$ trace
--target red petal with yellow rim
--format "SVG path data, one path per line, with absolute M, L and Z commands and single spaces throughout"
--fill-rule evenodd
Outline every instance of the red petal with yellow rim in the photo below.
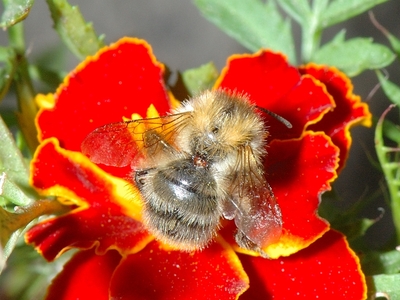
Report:
M 156 300 L 161 299 L 165 300 L 172 299 L 209 299 L 235 299 L 248 288 L 248 279 L 242 268 L 241 264 L 232 248 L 224 248 L 219 243 L 214 243 L 204 251 L 200 252 L 189 253 L 164 249 L 156 242 L 152 242 L 144 249 L 138 253 L 127 257 L 116 270 L 112 280 L 110 291 L 112 299 L 149 299 Z
M 340 149 L 340 163 L 339 170 L 343 167 L 348 155 L 349 149 L 351 145 L 351 136 L 349 130 L 351 126 L 360 123 L 365 126 L 371 126 L 371 114 L 366 103 L 362 103 L 360 97 L 353 93 L 353 86 L 349 78 L 343 73 L 332 67 L 320 66 L 313 64 L 309 64 L 299 69 L 301 73 L 310 75 L 325 84 L 327 91 L 331 94 L 335 101 L 336 105 L 335 109 L 324 116 L 323 119 L 316 124 L 307 128 L 310 130 L 319 131 L 323 131 L 331 137 L 333 141 Z
M 149 45 L 145 41 L 134 38 L 123 38 L 111 46 L 102 48 L 95 56 L 89 57 L 67 76 L 55 95 L 46 100 L 52 103 L 40 110 L 37 119 L 37 123 L 39 130 L 39 137 L 41 141 L 51 137 L 57 137 L 62 147 L 69 150 L 80 151 L 80 147 L 83 140 L 91 131 L 105 124 L 123 121 L 123 117 L 130 118 L 135 113 L 145 117 L 149 105 L 153 104 L 160 114 L 165 114 L 169 109 L 169 98 L 163 81 L 164 71 L 164 66 L 156 60 Z M 115 168 L 108 168 L 116 174 L 125 174 L 130 170 L 119 170 Z M 42 94 L 37 98 L 43 98 Z
M 115 251 L 110 251 L 103 255 L 95 255 L 93 250 L 79 252 L 64 266 L 63 270 L 52 282 L 47 293 L 46 300 L 105 300 L 109 300 L 109 287 L 111 279 L 115 269 L 121 260 L 121 256 Z
M 290 130 L 272 117 L 268 117 L 268 123 L 271 139 L 283 139 L 296 138 L 300 137 L 306 126 L 311 123 L 318 121 L 326 112 L 334 107 L 334 103 L 331 97 L 327 92 L 324 86 L 310 76 L 301 76 L 297 69 L 289 65 L 284 56 L 267 51 L 261 51 L 252 55 L 236 55 L 231 57 L 216 84 L 214 88 L 225 88 L 249 95 L 250 99 L 257 105 L 267 109 L 287 119 L 294 126 Z
M 280 141 L 274 140 L 269 146 L 265 167 L 267 179 L 273 190 L 281 208 L 283 221 L 283 235 L 279 243 L 272 246 L 270 251 L 280 253 L 286 256 L 306 247 L 324 234 L 329 228 L 329 224 L 318 216 L 317 212 L 320 201 L 320 197 L 323 192 L 330 190 L 332 181 L 337 177 L 336 170 L 338 163 L 338 149 L 325 134 L 307 131 L 301 139 Z
M 280 258 L 275 260 L 271 260 L 245 255 L 239 255 L 244 268 L 250 279 L 250 289 L 243 294 L 239 299 L 277 299 L 281 300 L 304 299 L 366 299 L 366 285 L 365 278 L 360 268 L 359 261 L 357 257 L 349 247 L 344 236 L 337 232 L 331 230 L 318 240 L 307 248 L 289 257 Z
M 72 247 L 86 249 L 96 246 L 97 252 L 102 253 L 111 248 L 116 249 L 123 253 L 130 253 L 140 250 L 152 238 L 143 227 L 140 217 L 141 207 L 134 188 L 125 181 L 111 176 L 95 166 L 85 157 L 79 153 L 61 149 L 57 144 L 55 139 L 50 139 L 40 145 L 32 164 L 32 176 L 31 181 L 41 194 L 46 196 L 55 195 L 61 199 L 68 199 L 69 203 L 78 206 L 71 213 L 42 222 L 30 229 L 26 235 L 27 242 L 35 245 L 38 250 L 47 260 L 52 260 L 63 252 Z

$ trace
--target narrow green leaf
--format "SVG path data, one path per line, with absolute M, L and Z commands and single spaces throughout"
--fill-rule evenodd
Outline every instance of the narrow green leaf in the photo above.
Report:
M 3 0 L 4 10 L 1 17 L 0 25 L 4 30 L 11 26 L 21 21 L 27 17 L 34 2 L 34 0 Z
M 321 23 L 320 26 L 321 28 L 325 28 L 344 21 L 349 19 L 366 11 L 381 3 L 388 1 L 389 0 L 332 0 L 327 9 L 325 9 L 319 19 Z
M 399 149 L 385 146 L 383 135 L 383 122 L 387 114 L 395 105 L 391 104 L 385 111 L 379 119 L 376 126 L 375 131 L 375 148 L 388 188 L 390 196 L 390 204 L 391 210 L 393 223 L 396 231 L 396 243 L 400 244 L 400 172 L 400 166 L 398 162 L 399 160 L 398 158 L 400 153 Z
M 0 47 L 0 61 L 3 65 L 3 67 L 0 63 L 0 101 L 2 100 L 7 93 L 13 79 L 16 68 L 16 59 L 15 52 L 13 49 L 5 47 Z
M 400 274 L 394 274 L 392 275 L 378 275 L 370 277 L 367 277 L 368 295 L 368 299 L 400 299 L 400 284 L 399 286 L 400 278 Z
M 290 16 L 300 24 L 303 24 L 305 19 L 308 19 L 311 15 L 311 11 L 309 3 L 307 0 L 279 0 L 278 3 L 286 13 Z
M 291 63 L 295 63 L 295 50 L 291 30 L 290 22 L 281 17 L 274 1 L 269 1 L 265 4 L 259 0 L 222 0 L 218 1 L 210 0 L 194 0 L 195 4 L 204 16 L 229 35 L 234 38 L 240 43 L 252 51 L 256 51 L 262 48 L 267 48 L 281 52 L 287 55 Z
M 400 127 L 397 125 L 388 120 L 384 120 L 383 125 L 383 136 L 391 140 L 400 145 Z
M 8 179 L 16 184 L 21 187 L 27 188 L 29 185 L 28 181 L 29 175 L 28 167 L 25 162 L 23 157 L 15 143 L 11 133 L 10 132 L 3 121 L 0 116 L 0 141 L 1 139 L 0 148 L 0 173 L 6 173 Z
M 391 102 L 397 105 L 400 105 L 400 87 L 390 81 L 383 75 L 381 71 L 377 70 L 376 73 L 383 90 L 385 94 L 389 99 Z
M 183 80 L 186 87 L 191 95 L 195 95 L 204 90 L 212 88 L 218 76 L 218 71 L 213 63 L 209 61 L 209 63 L 199 66 L 201 67 L 186 70 L 182 75 Z
M 377 69 L 382 68 L 392 63 L 396 56 L 384 45 L 373 43 L 371 38 L 355 38 L 346 41 L 342 40 L 343 32 L 341 32 L 339 37 L 337 36 L 330 42 L 326 44 L 314 54 L 312 61 L 316 63 L 335 66 L 343 71 L 349 76 L 355 76 L 368 69 Z
M 78 58 L 82 59 L 89 55 L 95 54 L 103 45 L 102 38 L 98 38 L 91 23 L 86 23 L 77 6 L 72 6 L 65 0 L 46 0 L 49 6 L 54 24 L 56 30 L 64 42 L 69 48 Z

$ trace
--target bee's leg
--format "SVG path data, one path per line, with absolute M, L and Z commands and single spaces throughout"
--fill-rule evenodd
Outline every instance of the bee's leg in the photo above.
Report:
M 250 250 L 257 252 L 264 258 L 270 258 L 267 254 L 267 253 L 263 251 L 260 247 L 249 239 L 242 231 L 238 230 L 238 231 L 235 236 L 235 239 L 237 243 L 240 247 L 245 249 Z
M 146 181 L 146 177 L 148 177 L 150 172 L 157 168 L 152 167 L 154 168 L 149 168 L 137 170 L 134 173 L 134 179 L 137 187 L 140 189 L 145 185 Z

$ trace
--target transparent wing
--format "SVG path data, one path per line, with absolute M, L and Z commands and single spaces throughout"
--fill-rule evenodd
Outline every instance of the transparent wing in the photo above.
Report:
M 135 120 L 108 124 L 100 127 L 91 132 L 84 140 L 81 145 L 82 153 L 89 157 L 92 162 L 111 166 L 120 167 L 131 165 L 137 155 L 144 152 L 147 155 L 156 155 L 161 151 L 175 151 L 175 136 L 185 125 L 192 112 L 185 112 L 161 117 Z
M 239 233 L 235 236 L 239 246 L 253 250 L 259 250 L 278 240 L 281 234 L 282 228 L 282 219 L 281 212 L 271 188 L 265 178 L 263 173 L 262 168 L 256 160 L 250 146 L 246 146 L 239 150 L 238 157 L 232 176 L 232 183 L 230 193 L 232 195 L 231 202 L 228 206 L 230 209 L 227 216 L 233 217 Z M 234 208 L 234 218 L 232 212 L 232 208 Z

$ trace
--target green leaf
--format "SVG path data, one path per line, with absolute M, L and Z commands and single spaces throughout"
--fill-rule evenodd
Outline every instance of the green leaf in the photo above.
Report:
M 369 14 L 370 19 L 374 26 L 384 34 L 389 41 L 392 47 L 392 48 L 399 58 L 400 54 L 400 40 L 388 31 L 385 27 L 381 25 L 375 17 L 372 11 L 370 11 Z
M 340 32 L 332 41 L 326 44 L 314 54 L 312 61 L 316 63 L 329 65 L 331 66 L 335 66 L 343 71 L 349 76 L 355 76 L 368 69 L 377 69 L 382 68 L 392 63 L 396 56 L 384 45 L 373 43 L 371 38 L 356 38 L 345 41 L 343 32 Z
M 0 47 L 0 62 L 3 62 L 4 66 L 0 68 L 0 101 L 2 100 L 7 93 L 13 79 L 16 68 L 16 57 L 15 52 L 13 49 L 4 47 Z
M 212 88 L 218 76 L 218 71 L 213 63 L 211 62 L 200 66 L 196 68 L 186 70 L 182 75 L 183 80 L 186 87 L 191 95 L 195 95 L 204 90 Z
M 0 267 L 5 265 L 5 261 L 15 247 L 18 238 L 26 227 L 32 225 L 32 221 L 44 215 L 64 213 L 68 211 L 68 208 L 61 205 L 57 200 L 46 199 L 44 200 L 38 200 L 31 203 L 30 205 L 22 207 L 16 207 L 13 213 L 10 212 L 0 207 Z
M 252 51 L 256 51 L 262 48 L 267 48 L 281 52 L 287 55 L 291 63 L 295 63 L 295 53 L 294 44 L 291 32 L 290 22 L 282 18 L 277 9 L 275 2 L 271 0 L 264 4 L 261 0 L 222 0 L 218 1 L 210 0 L 194 0 L 195 4 L 204 16 L 229 35 L 234 38 L 240 43 Z
M 321 28 L 325 28 L 344 21 L 349 19 L 364 12 L 381 3 L 388 1 L 389 0 L 335 0 L 330 2 L 329 6 L 325 9 L 319 19 L 321 23 L 320 26 Z
M 367 277 L 368 295 L 368 299 L 400 299 L 400 284 L 399 286 L 400 278 L 400 274 L 394 274 L 392 275 L 378 275 L 370 277 Z
M 49 6 L 56 31 L 57 31 L 61 38 L 68 47 L 78 58 L 83 59 L 87 56 L 95 54 L 104 44 L 103 43 L 102 38 L 98 38 L 91 23 L 86 23 L 77 6 L 72 6 L 65 0 L 46 0 Z
M 21 235 L 22 229 L 13 230 L 14 228 L 10 230 L 9 229 L 12 222 L 11 218 L 12 214 L 8 212 L 1 207 L 0 208 L 0 275 L 3 270 L 6 264 L 7 259 L 11 254 L 17 243 L 18 239 Z
M 1 17 L 0 25 L 4 30 L 11 26 L 21 21 L 27 17 L 34 2 L 34 0 L 3 0 L 4 11 Z
M 381 252 L 371 252 L 364 254 L 361 258 L 362 269 L 365 274 L 369 276 L 373 275 L 382 274 L 395 274 L 400 272 L 400 252 L 396 250 Z
M 3 173 L 4 172 L 9 180 L 15 183 L 19 186 L 24 188 L 28 188 L 29 184 L 29 174 L 28 167 L 23 157 L 15 143 L 11 133 L 10 132 L 3 121 L 0 116 L 0 138 L 1 142 L 0 147 L 0 172 Z
M 305 19 L 308 19 L 311 15 L 311 11 L 309 3 L 307 0 L 282 0 L 278 1 L 278 3 L 285 11 L 288 15 L 289 15 L 300 24 L 303 24 Z
M 369 219 L 360 217 L 371 202 L 379 196 L 381 196 L 381 192 L 369 194 L 368 197 L 362 197 L 351 206 L 345 210 L 338 207 L 338 203 L 343 202 L 335 193 L 334 191 L 323 193 L 320 205 L 318 209 L 318 215 L 325 219 L 330 223 L 332 228 L 341 232 L 346 236 L 353 250 L 363 250 L 366 248 L 364 242 L 366 233 L 369 228 L 378 221 L 381 220 L 379 216 L 374 219 Z
M 19 206 L 25 206 L 33 202 L 33 201 L 30 197 L 26 195 L 22 189 L 20 188 L 13 182 L 7 177 L 7 173 L 3 172 L 0 176 L 0 200 L 5 200 L 1 202 L 5 203 L 3 204 L 12 203 Z
M 400 105 L 400 87 L 390 81 L 383 75 L 381 71 L 377 70 L 376 73 L 383 90 L 385 94 L 389 99 L 391 102 L 397 105 Z
M 400 57 L 400 40 L 393 35 L 394 34 L 388 33 L 387 33 L 386 37 L 387 37 L 392 47 L 392 48 L 395 52 L 398 58 Z

